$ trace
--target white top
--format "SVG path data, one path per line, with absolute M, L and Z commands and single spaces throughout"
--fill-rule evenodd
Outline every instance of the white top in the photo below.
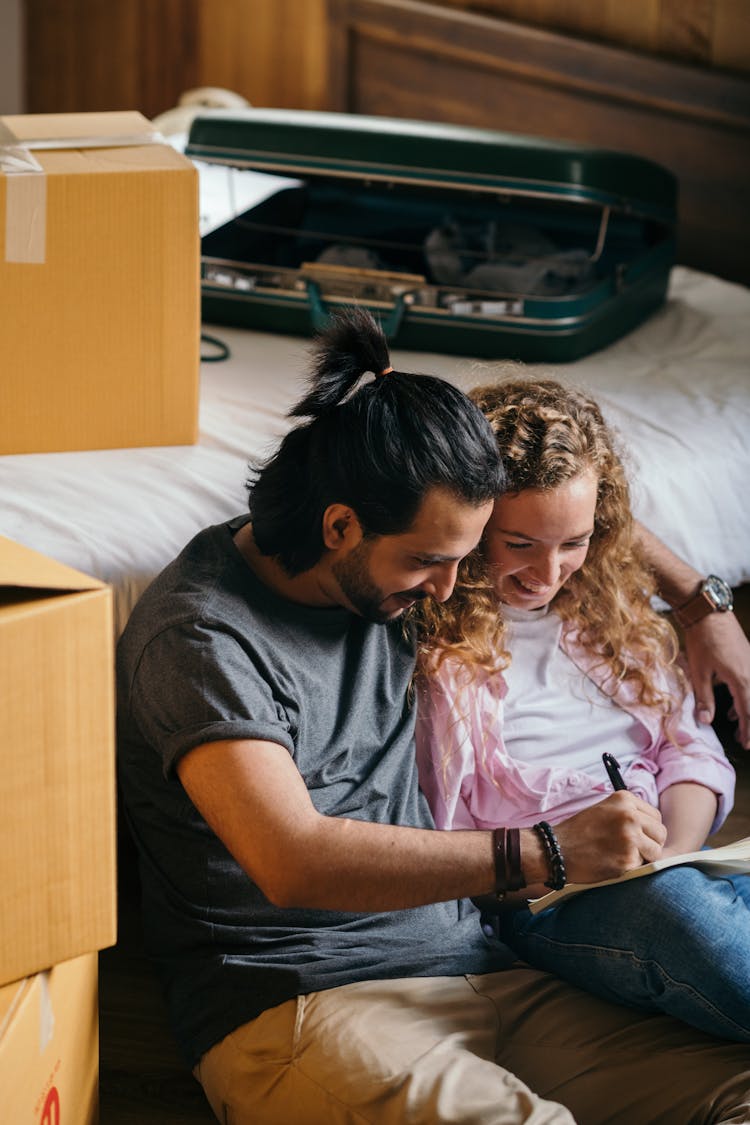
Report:
M 631 714 L 616 705 L 595 682 L 582 676 L 580 670 L 561 647 L 562 622 L 558 615 L 546 607 L 531 611 L 503 605 L 502 615 L 508 622 L 508 645 L 513 655 L 512 664 L 503 672 L 508 689 L 505 699 L 504 739 L 507 750 L 517 762 L 536 763 L 563 761 L 569 769 L 587 773 L 597 781 L 602 775 L 602 751 L 609 750 L 623 769 L 641 756 L 648 743 L 648 731 Z

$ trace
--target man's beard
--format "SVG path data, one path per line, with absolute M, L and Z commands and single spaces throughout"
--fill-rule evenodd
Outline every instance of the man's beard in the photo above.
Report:
M 401 595 L 409 599 L 418 600 L 426 596 L 422 590 L 397 592 L 387 595 L 374 583 L 370 575 L 369 564 L 373 541 L 364 538 L 350 553 L 333 565 L 332 569 L 342 591 L 357 613 L 367 620 L 381 625 L 399 616 L 398 611 L 388 611 L 383 609 L 383 603 L 391 597 Z

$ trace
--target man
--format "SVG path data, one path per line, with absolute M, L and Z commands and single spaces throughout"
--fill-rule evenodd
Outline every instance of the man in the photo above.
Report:
M 416 781 L 410 684 L 415 652 L 401 616 L 417 598 L 450 596 L 459 560 L 476 545 L 504 479 L 492 433 L 480 412 L 447 382 L 391 371 L 384 338 L 366 313 L 352 312 L 320 339 L 311 391 L 292 413 L 307 420 L 292 430 L 250 487 L 250 515 L 199 535 L 143 596 L 121 641 L 118 658 L 119 746 L 123 795 L 140 854 L 147 944 L 162 971 L 176 1036 L 221 1121 L 244 1122 L 560 1122 L 595 1120 L 605 1097 L 616 1102 L 606 1120 L 645 1121 L 656 1106 L 677 1106 L 664 1121 L 742 1120 L 750 1095 L 745 1049 L 701 1039 L 670 1021 L 650 1021 L 584 996 L 543 974 L 511 966 L 509 950 L 483 933 L 468 898 L 504 890 L 522 870 L 529 894 L 540 893 L 550 873 L 542 840 L 532 829 L 519 834 L 520 855 L 497 855 L 490 832 L 436 833 Z M 657 812 L 623 792 L 557 827 L 569 879 L 594 882 L 658 856 L 665 835 Z M 655 1053 L 649 1077 L 634 1081 L 635 1066 Z M 667 1065 L 673 1066 L 677 1091 L 662 1089 Z M 625 1080 L 619 1103 L 612 1088 L 616 1075 Z M 367 370 L 376 380 L 358 386 Z

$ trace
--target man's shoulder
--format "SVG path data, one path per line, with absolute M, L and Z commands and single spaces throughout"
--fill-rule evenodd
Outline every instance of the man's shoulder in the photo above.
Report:
M 238 558 L 232 544 L 232 521 L 203 529 L 183 549 L 176 558 L 165 567 L 144 592 L 131 613 L 122 640 L 141 647 L 158 634 L 168 629 L 202 619 L 227 617 L 231 621 L 240 595 L 232 572 L 238 570 Z M 248 604 L 249 598 L 245 595 L 243 604 Z

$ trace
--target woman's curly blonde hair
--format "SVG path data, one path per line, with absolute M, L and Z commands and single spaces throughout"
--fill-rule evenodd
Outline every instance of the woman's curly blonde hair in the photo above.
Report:
M 627 682 L 641 704 L 658 709 L 665 720 L 674 713 L 678 700 L 662 689 L 664 671 L 673 666 L 678 652 L 677 638 L 670 624 L 650 606 L 656 585 L 636 542 L 627 479 L 613 436 L 596 403 L 583 391 L 546 379 L 512 379 L 474 389 L 469 396 L 490 420 L 507 473 L 507 491 L 517 493 L 527 489 L 550 490 L 592 468 L 598 478 L 594 528 L 585 562 L 568 580 L 552 601 L 557 614 L 578 629 L 580 643 L 597 655 L 612 677 L 611 688 Z M 454 595 L 443 605 L 427 598 L 416 610 L 419 634 L 420 673 L 427 676 L 447 658 L 454 659 L 471 679 L 479 669 L 491 674 L 509 664 L 502 610 L 483 559 L 481 546 L 460 565 Z M 684 679 L 675 666 L 676 679 L 684 692 Z

